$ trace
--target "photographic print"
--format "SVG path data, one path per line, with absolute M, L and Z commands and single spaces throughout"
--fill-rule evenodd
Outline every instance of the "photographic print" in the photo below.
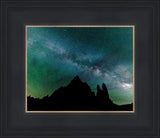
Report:
M 36 25 L 26 25 L 25 29 L 26 49 L 26 70 L 25 111 L 28 112 L 116 112 L 135 112 L 134 79 L 134 35 L 135 29 L 134 25 L 85 25 Z

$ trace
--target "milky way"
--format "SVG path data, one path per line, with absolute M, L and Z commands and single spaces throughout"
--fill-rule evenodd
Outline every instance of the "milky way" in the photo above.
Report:
M 62 86 L 66 86 L 77 74 L 83 82 L 87 82 L 96 95 L 96 88 L 97 84 L 101 85 L 103 82 L 108 86 L 109 94 L 114 103 L 119 104 L 123 104 L 132 103 L 133 97 L 133 27 L 27 27 L 27 95 L 35 97 L 41 98 L 47 95 L 51 95 L 56 89 Z

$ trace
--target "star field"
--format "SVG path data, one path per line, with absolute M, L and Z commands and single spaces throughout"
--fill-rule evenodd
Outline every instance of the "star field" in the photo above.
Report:
M 47 95 L 51 95 L 56 89 L 62 86 L 66 86 L 77 74 L 81 80 L 87 82 L 96 95 L 96 88 L 97 84 L 102 84 L 103 82 L 108 86 L 109 94 L 114 103 L 119 104 L 125 104 L 132 103 L 133 97 L 133 27 L 27 27 L 27 95 L 30 96 L 41 98 Z

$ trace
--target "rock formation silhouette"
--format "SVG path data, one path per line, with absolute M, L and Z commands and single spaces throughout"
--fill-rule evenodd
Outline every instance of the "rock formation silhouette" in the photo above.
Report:
M 35 98 L 28 96 L 27 99 L 27 110 L 30 111 L 131 111 L 133 110 L 133 106 L 132 104 L 124 105 L 120 106 L 113 103 L 109 97 L 109 95 L 107 87 L 103 82 L 102 86 L 102 90 L 98 84 L 97 87 L 97 95 L 95 95 L 94 91 L 93 93 L 87 83 L 81 81 L 79 77 L 77 76 L 65 87 L 61 87 L 55 91 L 53 92 L 51 96 L 46 96 L 41 99 Z

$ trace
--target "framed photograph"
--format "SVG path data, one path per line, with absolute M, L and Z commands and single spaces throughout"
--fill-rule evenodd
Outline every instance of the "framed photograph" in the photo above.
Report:
M 84 137 L 131 138 L 160 138 L 160 122 L 159 107 L 160 103 L 159 86 L 159 53 L 159 38 L 160 26 L 159 22 L 160 16 L 160 2 L 157 0 L 145 0 L 134 1 L 130 0 L 108 1 L 94 1 L 90 0 L 82 1 L 46 1 L 40 0 L 30 1 L 12 1 L 6 0 L 1 2 L 1 31 L 0 35 L 1 49 L 1 67 L 0 114 L 0 138 L 13 138 L 17 137 L 24 138 L 31 138 L 72 137 L 77 138 Z
M 89 26 L 85 25 L 81 26 L 71 25 L 65 26 L 67 25 L 52 25 L 48 26 L 44 25 L 39 26 L 35 25 L 26 25 L 26 92 L 26 111 L 31 113 L 36 112 L 40 113 L 41 112 L 54 113 L 59 111 L 59 113 L 66 112 L 100 112 L 134 112 L 134 63 L 134 37 L 135 27 L 132 25 L 121 26 L 111 25 L 103 25 Z

